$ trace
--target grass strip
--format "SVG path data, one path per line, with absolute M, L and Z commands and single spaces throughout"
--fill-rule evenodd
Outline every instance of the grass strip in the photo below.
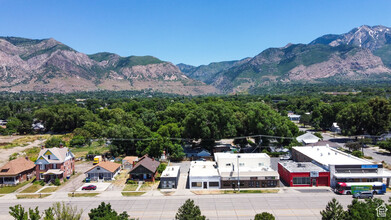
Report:
M 146 193 L 144 192 L 121 192 L 123 196 L 129 197 L 132 196 L 140 196 Z
M 52 194 L 18 194 L 16 195 L 17 199 L 31 199 L 44 198 L 51 195 Z
M 68 193 L 68 197 L 94 197 L 100 194 L 101 193 Z

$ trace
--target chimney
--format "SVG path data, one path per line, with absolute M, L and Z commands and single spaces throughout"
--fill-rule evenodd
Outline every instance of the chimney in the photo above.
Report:
M 152 161 L 155 161 L 154 157 L 153 159 L 152 157 Z
M 45 149 L 45 146 L 43 145 L 42 144 L 41 149 Z
M 28 160 L 29 160 L 28 156 L 26 156 L 25 159 Z

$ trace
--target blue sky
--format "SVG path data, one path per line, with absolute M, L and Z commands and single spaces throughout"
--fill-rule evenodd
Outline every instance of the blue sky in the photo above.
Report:
M 138 0 L 76 0 L 36 0 L 32 1 L 6 0 L 0 0 L 0 36 L 14 36 L 39 39 L 51 37 L 81 52 L 89 54 L 106 51 L 116 53 L 122 56 L 137 55 L 152 55 L 166 61 L 196 65 L 219 61 L 234 60 L 256 55 L 268 47 L 281 47 L 289 43 L 307 43 L 322 35 L 330 33 L 345 33 L 355 27 L 365 24 L 391 26 L 391 1 L 387 0 L 368 1 L 356 0 L 330 0 L 326 1 L 306 0 L 239 0 L 235 1 L 227 0 Z

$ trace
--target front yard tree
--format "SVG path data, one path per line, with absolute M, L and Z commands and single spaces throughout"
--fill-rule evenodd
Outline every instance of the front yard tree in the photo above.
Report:
M 323 210 L 319 213 L 322 215 L 322 220 L 334 220 L 345 219 L 346 215 L 346 213 L 341 205 L 334 197 L 327 205 L 325 210 Z
M 263 213 L 257 214 L 255 215 L 254 220 L 275 220 L 275 218 L 271 213 L 265 212 L 261 212 Z
M 176 220 L 204 220 L 207 218 L 203 215 L 201 215 L 201 212 L 199 207 L 194 204 L 194 200 L 188 199 L 178 210 L 175 217 Z
M 129 215 L 124 211 L 123 213 L 119 214 L 113 209 L 111 207 L 110 203 L 107 204 L 103 202 L 96 208 L 91 210 L 89 214 L 88 213 L 90 220 L 104 220 L 108 219 L 113 220 L 127 220 L 129 219 Z

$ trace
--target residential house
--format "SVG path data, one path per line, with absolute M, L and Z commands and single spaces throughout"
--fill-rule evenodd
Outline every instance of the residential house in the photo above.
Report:
M 288 114 L 288 118 L 293 122 L 299 123 L 301 116 L 300 115 L 292 114 Z
M 35 176 L 35 164 L 27 158 L 23 157 L 21 157 L 10 161 L 0 168 L 0 184 L 9 185 L 15 185 L 19 183 L 21 183 L 27 180 L 29 180 Z
M 163 172 L 160 178 L 160 188 L 164 189 L 168 189 L 177 188 L 180 174 L 180 166 L 167 166 L 165 170 Z
M 312 134 L 307 132 L 308 133 L 306 133 L 302 135 L 297 137 L 296 140 L 299 142 L 305 144 L 303 145 L 312 144 L 317 142 L 321 139 L 320 138 Z
M 37 180 L 43 180 L 46 182 L 55 180 L 56 178 L 60 179 L 69 178 L 73 172 L 75 167 L 75 158 L 73 153 L 69 149 L 65 147 L 61 147 L 47 148 L 43 147 L 40 152 L 38 158 L 35 163 L 36 167 L 36 174 Z
M 216 162 L 210 161 L 192 161 L 191 164 L 189 174 L 189 188 L 192 189 L 216 189 L 220 188 L 220 176 L 218 171 L 217 168 Z
M 221 179 L 221 188 L 238 188 L 238 183 L 240 183 L 240 187 L 245 188 L 277 187 L 279 186 L 279 173 L 271 168 L 271 162 L 270 158 L 267 154 L 263 153 L 240 153 L 236 154 L 230 153 L 215 153 L 214 156 L 217 163 L 217 168 L 219 172 Z
M 341 133 L 341 129 L 337 123 L 335 122 L 334 122 L 331 127 L 330 130 L 333 132 L 337 133 Z
M 134 180 L 151 181 L 155 181 L 155 177 L 157 176 L 157 169 L 160 164 L 160 162 L 155 160 L 156 159 L 148 157 L 148 155 L 144 155 L 144 156 L 140 158 L 133 168 L 131 169 L 129 173 L 130 175 L 130 179 Z
M 188 157 L 192 157 L 197 158 L 206 157 L 210 157 L 211 155 L 208 151 L 202 148 L 196 148 L 186 147 L 184 148 L 184 152 L 187 158 Z
M 126 156 L 126 157 L 122 159 L 122 163 L 123 169 L 130 170 L 131 170 L 137 161 L 138 161 L 138 157 L 136 156 Z
M 100 163 L 95 165 L 85 172 L 87 178 L 88 178 L 93 181 L 97 181 L 101 180 L 108 181 L 113 180 L 116 175 L 120 172 L 121 164 L 108 161 L 104 162 L 100 162 Z

